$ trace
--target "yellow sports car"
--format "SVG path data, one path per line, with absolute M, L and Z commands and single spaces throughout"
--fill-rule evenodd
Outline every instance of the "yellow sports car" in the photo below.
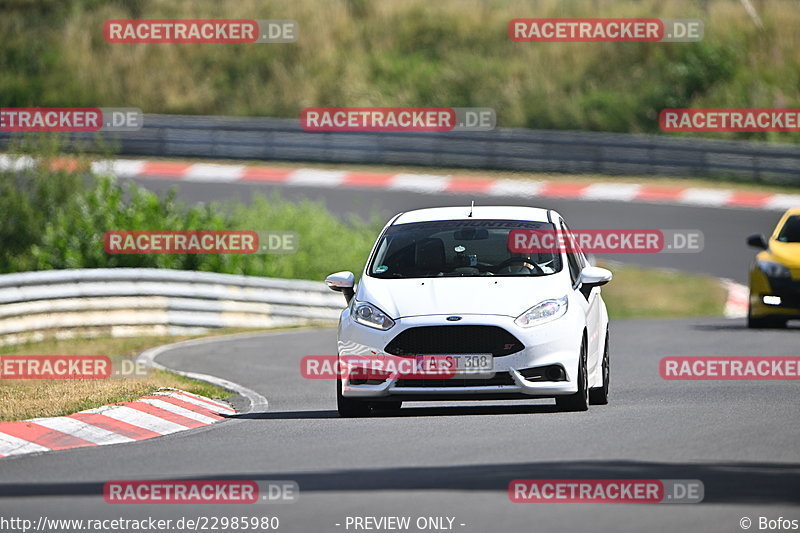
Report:
M 750 292 L 747 327 L 754 328 L 785 327 L 788 319 L 800 319 L 800 207 L 790 209 L 784 214 L 767 242 L 761 234 L 750 235 L 747 240 L 748 245 L 760 249 L 750 270 L 749 281 Z

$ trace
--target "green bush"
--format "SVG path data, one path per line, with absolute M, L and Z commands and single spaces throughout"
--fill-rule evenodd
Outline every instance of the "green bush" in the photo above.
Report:
M 54 172 L 48 169 L 48 160 L 43 160 L 36 167 L 18 174 L 0 172 L 0 272 L 58 269 L 120 267 L 146 267 L 204 271 L 285 278 L 319 279 L 336 270 L 359 271 L 381 226 L 374 214 L 369 222 L 356 218 L 343 221 L 332 215 L 323 204 L 309 201 L 292 203 L 275 196 L 256 195 L 249 206 L 219 204 L 189 206 L 177 201 L 174 192 L 159 196 L 134 185 L 124 187 L 111 178 L 84 173 Z M 291 231 L 298 233 L 299 249 L 295 254 L 236 255 L 220 254 L 107 254 L 103 248 L 104 232 L 113 230 L 224 230 Z

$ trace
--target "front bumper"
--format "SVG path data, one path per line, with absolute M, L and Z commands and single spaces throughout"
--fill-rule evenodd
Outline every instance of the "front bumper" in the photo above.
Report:
M 340 356 L 376 356 L 387 355 L 386 347 L 401 333 L 412 328 L 435 326 L 441 328 L 441 334 L 446 336 L 450 328 L 462 326 L 495 326 L 505 330 L 521 342 L 523 348 L 512 353 L 493 357 L 495 374 L 492 378 L 461 375 L 443 379 L 405 379 L 401 376 L 393 376 L 379 383 L 366 384 L 354 384 L 346 377 L 342 379 L 342 396 L 375 400 L 466 400 L 550 397 L 577 393 L 577 374 L 583 325 L 578 314 L 568 311 L 564 316 L 551 322 L 529 328 L 520 328 L 511 317 L 492 315 L 464 315 L 455 327 L 446 320 L 447 315 L 432 315 L 399 319 L 389 331 L 376 330 L 351 321 L 348 312 L 343 313 L 340 324 L 338 350 Z M 548 376 L 531 376 L 543 368 L 563 368 L 559 381 L 548 381 Z M 439 355 L 442 353 L 426 353 L 421 355 Z M 503 352 L 503 347 L 498 347 L 498 352 Z M 460 351 L 456 353 L 478 353 Z
M 756 267 L 750 272 L 750 286 L 749 309 L 750 316 L 754 318 L 771 318 L 800 319 L 800 280 L 789 278 L 769 278 Z M 780 299 L 780 303 L 765 303 L 765 297 L 776 297 Z M 767 298 L 767 299 L 775 302 L 775 298 Z

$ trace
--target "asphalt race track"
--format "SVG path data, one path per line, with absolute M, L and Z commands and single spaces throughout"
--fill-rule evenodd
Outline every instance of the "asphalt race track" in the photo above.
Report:
M 635 321 L 613 322 L 612 397 L 609 406 L 593 406 L 588 413 L 559 413 L 541 402 L 474 404 L 412 404 L 399 415 L 360 419 L 338 419 L 332 381 L 302 379 L 298 362 L 303 355 L 331 353 L 335 338 L 334 330 L 303 330 L 224 341 L 166 352 L 158 360 L 168 366 L 226 377 L 266 395 L 270 403 L 268 411 L 239 415 L 208 428 L 143 442 L 6 459 L 0 463 L 0 510 L 4 516 L 67 518 L 227 515 L 276 515 L 284 532 L 343 531 L 347 515 L 455 516 L 455 530 L 467 532 L 508 531 L 738 531 L 740 517 L 793 517 L 800 503 L 800 452 L 796 443 L 800 418 L 796 403 L 796 383 L 769 381 L 729 382 L 662 381 L 658 375 L 658 360 L 665 355 L 783 355 L 796 353 L 796 331 L 750 332 L 738 321 L 713 320 Z M 297 481 L 301 491 L 298 503 L 238 506 L 157 506 L 105 504 L 101 487 L 106 480 L 192 479 L 276 479 Z M 512 478 L 617 478 L 700 479 L 705 485 L 705 502 L 698 504 L 511 504 L 505 491 Z
M 216 375 L 248 387 L 269 399 L 269 410 L 242 414 L 209 427 L 142 442 L 3 459 L 0 463 L 0 515 L 30 518 L 169 518 L 228 515 L 280 517 L 280 531 L 309 533 L 344 531 L 347 516 L 454 516 L 453 530 L 467 532 L 740 532 L 740 518 L 749 517 L 757 531 L 759 517 L 800 519 L 800 424 L 796 381 L 665 381 L 659 376 L 658 362 L 664 356 L 797 356 L 798 330 L 747 331 L 742 320 L 696 319 L 692 320 L 620 320 L 611 322 L 612 394 L 609 406 L 592 406 L 587 413 L 557 413 L 548 401 L 426 404 L 412 403 L 396 414 L 363 419 L 341 419 L 336 415 L 334 382 L 301 378 L 300 357 L 335 353 L 335 330 L 305 329 L 240 337 L 170 350 L 157 359 L 167 367 Z M 698 254 L 663 254 L 613 259 L 713 274 L 743 281 L 753 253 L 743 245 L 746 234 L 769 231 L 780 214 L 758 210 L 714 209 L 628 203 L 549 200 L 545 204 L 562 212 L 573 227 L 701 229 L 705 234 L 706 250 Z M 264 479 L 297 481 L 300 501 L 290 504 L 235 506 L 109 505 L 101 498 L 104 481 L 135 479 Z M 699 479 L 705 485 L 705 500 L 698 504 L 519 504 L 508 501 L 507 484 L 517 478 L 587 478 Z M 466 203 L 468 196 L 296 188 L 281 190 L 286 198 L 318 197 L 337 213 L 380 211 L 385 214 L 418 207 Z M 255 189 L 271 190 L 275 186 L 139 181 L 152 190 L 178 186 L 181 198 L 190 202 L 248 198 Z M 491 204 L 525 204 L 518 198 L 492 197 Z

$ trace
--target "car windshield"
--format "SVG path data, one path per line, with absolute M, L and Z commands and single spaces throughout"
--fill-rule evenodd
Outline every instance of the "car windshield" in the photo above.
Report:
M 560 253 L 548 251 L 526 253 L 514 253 L 509 246 L 509 233 L 513 230 L 532 230 L 555 231 L 554 225 L 549 223 L 507 220 L 450 220 L 400 224 L 389 227 L 380 242 L 368 270 L 370 276 L 381 278 L 412 278 L 486 276 L 542 276 L 559 272 L 562 267 Z
M 800 243 L 800 216 L 789 216 L 787 219 L 779 233 L 776 240 L 787 243 Z

